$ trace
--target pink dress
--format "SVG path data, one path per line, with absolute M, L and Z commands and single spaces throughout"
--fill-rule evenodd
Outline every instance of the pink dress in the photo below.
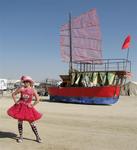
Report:
M 32 122 L 37 120 L 41 118 L 42 116 L 42 114 L 40 113 L 33 107 L 30 108 L 28 105 L 29 104 L 31 104 L 32 99 L 34 95 L 34 92 L 32 88 L 26 88 L 22 87 L 21 90 L 21 96 L 19 100 L 19 104 L 15 104 L 11 107 L 9 108 L 7 112 L 9 116 L 10 116 L 16 119 L 23 121 L 27 121 Z

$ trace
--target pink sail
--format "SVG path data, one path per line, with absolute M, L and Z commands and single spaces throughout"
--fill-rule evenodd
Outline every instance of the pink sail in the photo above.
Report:
M 72 48 L 72 61 L 75 62 L 87 62 L 89 63 L 96 59 L 102 59 L 101 40 L 101 34 L 99 25 L 99 21 L 96 13 L 96 9 L 93 9 L 71 20 L 71 30 Z M 69 23 L 66 24 L 61 27 L 60 37 L 61 36 L 60 40 L 61 50 L 61 56 L 63 61 L 68 62 L 69 62 L 70 58 L 70 34 Z

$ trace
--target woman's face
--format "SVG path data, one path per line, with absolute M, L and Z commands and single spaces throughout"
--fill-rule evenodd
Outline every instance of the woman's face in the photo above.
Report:
M 23 82 L 25 87 L 27 87 L 31 86 L 30 82 L 29 81 L 25 81 Z

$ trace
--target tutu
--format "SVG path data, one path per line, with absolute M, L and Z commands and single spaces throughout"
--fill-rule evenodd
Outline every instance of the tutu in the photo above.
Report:
M 17 119 L 23 121 L 27 121 L 32 122 L 37 120 L 41 118 L 42 116 L 41 112 L 40 114 L 33 106 L 32 108 L 28 107 L 29 106 L 23 103 L 18 103 L 20 104 L 16 104 L 9 108 L 7 112 L 9 116 L 14 117 L 12 118 Z
M 30 104 L 32 99 L 33 93 L 33 92 L 27 89 L 23 90 L 25 89 L 22 89 L 21 96 L 21 97 L 18 104 L 14 104 L 13 106 L 9 108 L 7 112 L 9 116 L 14 117 L 12 118 L 17 119 L 23 121 L 27 121 L 32 122 L 37 120 L 41 118 L 42 116 L 41 112 L 40 114 L 34 107 L 31 107 L 31 108 L 27 105 Z

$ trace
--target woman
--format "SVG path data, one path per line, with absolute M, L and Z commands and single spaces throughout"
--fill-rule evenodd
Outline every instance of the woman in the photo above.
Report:
M 41 118 L 42 116 L 34 107 L 39 101 L 39 97 L 36 91 L 33 87 L 34 82 L 33 81 L 31 77 L 27 76 L 23 76 L 22 75 L 21 80 L 24 85 L 16 89 L 15 92 L 12 93 L 12 97 L 14 101 L 15 104 L 11 107 L 9 108 L 7 112 L 9 116 L 13 117 L 13 118 L 18 120 L 18 124 L 19 138 L 18 137 L 17 142 L 22 142 L 23 140 L 23 121 L 28 121 L 36 137 L 36 141 L 40 143 L 41 143 L 41 140 L 37 130 L 37 128 L 35 124 L 35 121 Z M 20 97 L 18 101 L 17 102 L 16 95 L 20 94 Z M 32 105 L 32 101 L 33 97 L 35 98 L 35 101 Z

